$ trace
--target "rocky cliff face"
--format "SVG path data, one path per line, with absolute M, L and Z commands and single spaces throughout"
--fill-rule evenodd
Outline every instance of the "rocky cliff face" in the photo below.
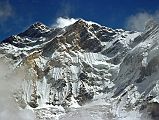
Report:
M 95 23 L 91 23 L 81 19 L 80 19 L 73 24 L 72 24 L 63 28 L 50 28 L 40 23 L 36 23 L 32 25 L 25 31 L 17 35 L 12 36 L 2 41 L 0 45 L 0 53 L 5 55 L 5 57 L 12 59 L 14 68 L 25 66 L 27 70 L 26 77 L 23 81 L 16 98 L 20 107 L 25 108 L 30 107 L 34 109 L 40 119 L 44 119 L 41 114 L 45 113 L 49 109 L 49 111 L 56 111 L 54 112 L 49 112 L 55 117 L 58 113 L 62 113 L 63 111 L 57 110 L 56 105 L 60 106 L 67 111 L 70 107 L 77 106 L 81 106 L 98 99 L 103 99 L 107 102 L 115 104 L 116 108 L 124 107 L 129 109 L 138 108 L 145 108 L 140 111 L 149 109 L 148 104 L 159 99 L 158 96 L 158 71 L 159 59 L 158 50 L 159 28 L 158 24 L 152 21 L 150 21 L 147 25 L 144 33 L 131 31 L 127 31 L 120 29 L 113 29 L 105 27 Z M 51 110 L 50 107 L 54 107 L 55 110 Z M 46 109 L 45 106 L 49 106 Z

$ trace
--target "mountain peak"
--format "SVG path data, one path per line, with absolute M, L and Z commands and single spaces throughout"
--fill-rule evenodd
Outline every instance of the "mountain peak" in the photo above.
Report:
M 80 19 L 76 21 L 73 25 L 73 26 L 78 28 L 85 27 L 87 26 L 88 28 L 88 26 L 87 22 L 82 19 Z
M 91 25 L 95 25 L 102 26 L 98 24 L 98 23 L 90 21 L 87 21 L 81 18 L 74 23 L 75 24 L 84 24 L 88 26 Z
M 27 30 L 19 34 L 18 35 L 18 36 L 23 37 L 27 36 L 28 37 L 35 37 L 33 38 L 39 37 L 43 34 L 41 33 L 46 33 L 50 31 L 50 28 L 47 26 L 40 22 L 35 22 L 37 23 L 32 24 Z
M 113 29 L 102 26 L 96 23 L 80 19 L 68 25 L 60 28 L 50 28 L 40 22 L 37 22 L 32 25 L 25 31 L 17 35 L 10 37 L 1 43 L 0 48 L 0 53 L 13 60 L 14 68 L 18 65 L 17 69 L 24 66 L 27 70 L 26 77 L 21 83 L 20 96 L 18 90 L 15 97 L 20 107 L 24 108 L 28 108 L 32 107 L 35 112 L 43 111 L 42 107 L 47 106 L 51 108 L 55 106 L 60 106 L 67 110 L 71 108 L 74 105 L 83 105 L 93 101 L 100 100 L 101 96 L 105 103 L 111 103 L 114 113 L 113 114 L 118 117 L 119 109 L 126 110 L 133 110 L 143 105 L 148 105 L 149 100 L 153 98 L 157 99 L 159 91 L 158 88 L 159 84 L 158 82 L 159 78 L 158 74 L 159 68 L 159 46 L 158 42 L 159 36 L 158 25 L 155 21 L 150 21 L 147 23 L 146 30 L 150 30 L 142 33 L 139 32 L 127 31 L 119 29 Z M 58 116 L 58 111 L 54 113 Z M 65 23 L 69 21 L 61 21 Z M 114 109 L 114 105 L 118 107 Z M 50 117 L 45 119 L 51 119 Z
M 50 28 L 48 27 L 42 23 L 40 22 L 35 22 L 34 24 L 30 26 L 30 28 L 42 30 L 48 30 Z

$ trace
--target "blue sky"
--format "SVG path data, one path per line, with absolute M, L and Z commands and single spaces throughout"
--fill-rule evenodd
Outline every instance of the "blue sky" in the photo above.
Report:
M 133 23 L 137 26 L 141 24 L 143 19 L 146 19 L 153 16 L 159 18 L 159 0 L 0 0 L 0 40 L 1 40 L 13 34 L 16 34 L 23 31 L 30 25 L 37 21 L 39 21 L 49 26 L 50 26 L 55 23 L 57 18 L 59 17 L 80 18 L 84 18 L 82 19 L 93 21 L 105 26 L 115 28 L 121 28 L 128 29 L 133 28 L 132 25 Z M 128 23 L 131 24 L 131 25 L 128 25 Z

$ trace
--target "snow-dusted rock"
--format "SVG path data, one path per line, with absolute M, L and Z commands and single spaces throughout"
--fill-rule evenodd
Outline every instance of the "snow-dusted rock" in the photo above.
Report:
M 104 99 L 104 102 L 110 104 L 113 113 L 111 119 L 115 119 L 115 116 L 119 117 L 126 114 L 122 109 L 124 108 L 131 113 L 136 113 L 132 110 L 136 109 L 138 110 L 149 103 L 159 99 L 158 82 L 159 78 L 158 74 L 159 68 L 159 46 L 158 42 L 159 36 L 159 28 L 158 24 L 152 21 L 148 22 L 146 26 L 145 32 L 142 33 L 134 31 L 127 31 L 119 29 L 114 30 L 110 28 L 102 26 L 98 24 L 80 19 L 68 26 L 61 28 L 50 28 L 40 23 L 36 23 L 32 25 L 25 31 L 17 35 L 12 36 L 2 41 L 0 45 L 0 53 L 7 57 L 12 59 L 14 68 L 17 68 L 23 66 L 27 69 L 26 77 L 22 83 L 18 93 L 17 102 L 24 108 L 34 108 L 35 112 L 39 111 L 38 115 L 39 119 L 42 119 L 41 114 L 50 114 L 51 118 L 56 117 L 58 112 L 63 115 L 64 111 L 58 111 L 55 107 L 60 106 L 65 109 L 65 112 L 73 107 L 78 107 L 97 100 Z M 120 115 L 119 111 L 123 111 Z

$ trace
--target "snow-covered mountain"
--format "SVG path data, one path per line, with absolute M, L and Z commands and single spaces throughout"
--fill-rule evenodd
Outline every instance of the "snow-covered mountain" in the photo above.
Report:
M 124 112 L 137 111 L 141 113 L 149 113 L 152 118 L 157 120 L 159 113 L 158 114 L 159 106 L 158 108 L 159 92 L 159 74 L 158 76 L 159 68 L 159 41 L 158 43 L 159 35 L 159 25 L 153 21 L 149 21 L 146 26 L 144 32 L 128 31 L 120 29 L 112 29 L 92 22 L 88 22 L 82 19 L 79 19 L 73 24 L 60 28 L 50 28 L 41 23 L 38 22 L 32 25 L 25 31 L 17 35 L 14 35 L 2 41 L 0 45 L 0 54 L 5 57 L 11 60 L 13 69 L 18 69 L 23 66 L 27 72 L 25 74 L 25 78 L 22 80 L 21 87 L 16 90 L 14 94 L 16 100 L 19 106 L 23 109 L 33 109 L 36 114 L 38 120 L 49 119 L 55 119 L 63 114 L 76 109 L 81 106 L 86 106 L 88 110 L 92 107 L 87 107 L 91 104 L 95 104 L 95 106 L 105 110 L 103 119 L 116 120 L 124 120 L 126 116 L 130 116 Z M 108 114 L 104 115 L 106 111 Z M 96 111 L 98 110 L 93 107 Z

